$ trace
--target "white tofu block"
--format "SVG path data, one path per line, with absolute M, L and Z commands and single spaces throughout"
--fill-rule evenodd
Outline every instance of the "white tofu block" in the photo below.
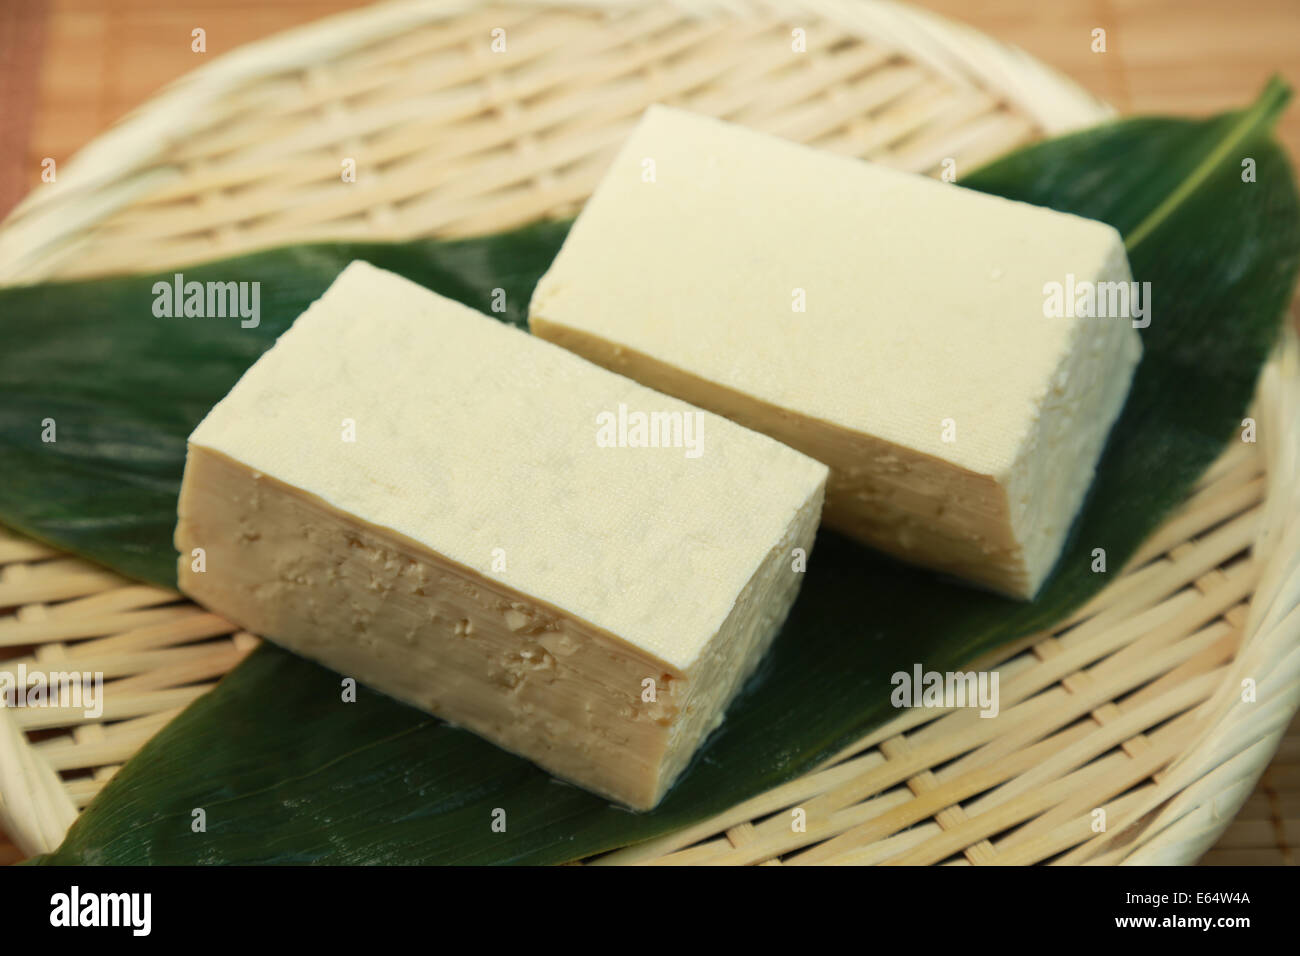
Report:
M 1019 598 L 1033 597 L 1052 568 L 1093 476 L 1106 436 L 1123 405 L 1142 346 L 1130 318 L 1046 317 L 1047 284 L 1131 282 L 1121 237 L 1111 226 L 821 152 L 708 118 L 654 106 L 644 116 L 578 218 L 553 266 L 536 287 L 529 314 L 534 333 L 632 378 L 766 433 L 830 465 L 825 522 L 890 554 Z
M 191 435 L 175 533 L 181 590 L 236 623 L 391 696 L 465 727 L 576 784 L 638 809 L 655 805 L 711 730 L 776 633 L 800 586 L 798 550 L 809 551 L 820 516 L 826 468 L 778 442 L 641 386 L 367 263 L 354 262 L 248 371 Z M 658 448 L 638 441 L 637 415 L 661 414 Z

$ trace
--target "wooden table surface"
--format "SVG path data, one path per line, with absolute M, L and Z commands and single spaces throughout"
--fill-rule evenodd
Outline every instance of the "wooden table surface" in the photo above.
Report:
M 254 40 L 361 4 L 337 0 L 0 0 L 0 216 L 39 182 L 41 162 L 47 156 L 61 162 L 160 87 L 213 56 Z M 1300 0 L 1022 0 L 918 0 L 919 4 L 1020 46 L 1127 113 L 1206 113 L 1249 103 L 1273 72 L 1300 90 Z M 1254 795 L 1203 863 L 1232 864 L 1294 864 L 1300 814 L 1300 724 L 1297 720 Z M 1300 156 L 1300 102 L 1284 116 L 1278 134 L 1294 159 Z M 190 35 L 195 26 L 207 31 L 207 54 L 192 53 Z M 1092 33 L 1097 28 L 1106 30 L 1106 53 L 1092 52 Z M 17 852 L 0 841 L 0 863 L 14 861 Z

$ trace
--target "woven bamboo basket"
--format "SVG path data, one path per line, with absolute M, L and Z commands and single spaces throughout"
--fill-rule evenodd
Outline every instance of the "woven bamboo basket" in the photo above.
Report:
M 864 0 L 631 4 L 599 0 L 528 0 L 497 6 L 430 0 L 369 7 L 218 57 L 174 85 L 83 150 L 9 217 L 0 232 L 0 281 L 13 282 L 157 269 L 305 240 L 471 236 L 576 212 L 645 105 L 666 101 L 838 152 L 928 174 L 953 159 L 959 173 L 1032 139 L 1104 120 L 1111 109 L 1027 56 L 970 30 L 905 6 Z M 601 863 L 1187 863 L 1208 849 L 1250 793 L 1300 703 L 1300 351 L 1290 335 L 1264 373 L 1256 401 L 1260 443 L 1235 442 L 1107 589 L 1066 621 L 980 663 L 1001 670 L 1002 714 L 991 721 L 968 709 L 906 711 L 813 772 L 696 826 L 601 858 Z M 23 854 L 55 848 L 80 809 L 147 739 L 256 647 L 257 639 L 168 590 L 141 585 L 37 543 L 0 534 L 0 658 L 105 672 L 107 706 L 101 720 L 56 710 L 0 710 L 0 823 Z M 339 188 L 340 161 L 355 158 L 359 182 Z M 807 810 L 807 833 L 791 833 L 788 812 Z M 1258 684 L 1256 702 L 1243 701 L 1242 682 Z M 506 52 L 492 52 L 495 30 L 505 30 Z M 1105 832 L 1091 827 L 1097 807 L 1107 811 Z

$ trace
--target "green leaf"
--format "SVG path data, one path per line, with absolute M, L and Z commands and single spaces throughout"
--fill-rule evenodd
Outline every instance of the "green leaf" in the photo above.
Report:
M 337 676 L 268 644 L 161 731 L 105 788 L 46 862 L 146 863 L 227 862 L 559 863 L 632 843 L 705 818 L 808 769 L 892 715 L 889 675 L 920 662 L 928 670 L 951 670 L 990 649 L 1056 622 L 1107 583 L 1089 570 L 1092 548 L 1103 547 L 1115 571 L 1188 490 L 1238 427 L 1290 296 L 1300 255 L 1296 191 L 1286 159 L 1267 134 L 1288 93 L 1275 82 L 1252 109 L 1200 122 L 1159 118 L 1122 121 L 1028 148 L 968 177 L 967 186 L 1109 221 L 1127 235 L 1135 276 L 1153 284 L 1154 309 L 1134 387 L 1057 571 L 1035 603 L 1017 604 L 891 562 L 831 533 L 822 533 L 800 598 L 773 651 L 678 785 L 652 814 L 632 814 L 564 784 L 473 736 L 368 691 L 356 705 L 340 703 Z M 0 440 L 7 480 L 0 488 L 0 520 L 148 580 L 172 582 L 171 530 L 185 434 L 246 367 L 351 258 L 362 257 L 485 310 L 491 288 L 502 287 L 517 311 L 564 236 L 564 225 L 543 225 L 505 235 L 456 244 L 338 245 L 282 250 L 185 271 L 187 278 L 262 281 L 263 328 L 244 331 L 233 321 L 155 318 L 150 312 L 152 278 L 123 278 L 0 293 L 0 321 L 8 348 L 0 360 Z M 58 445 L 40 444 L 40 421 L 58 420 Z M 507 832 L 492 833 L 489 814 L 499 806 L 507 811 Z M 207 833 L 190 832 L 191 810 L 207 813 Z M 1241 162 L 1255 160 L 1257 182 L 1243 182 Z

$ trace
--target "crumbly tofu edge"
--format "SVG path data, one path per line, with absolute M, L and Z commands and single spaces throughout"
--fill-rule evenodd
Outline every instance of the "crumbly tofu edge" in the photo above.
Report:
M 804 572 L 795 568 L 795 551 L 802 551 L 805 565 L 811 555 L 822 512 L 824 484 L 797 511 L 780 540 L 769 551 L 739 595 L 718 634 L 688 671 L 683 716 L 672 728 L 669 751 L 652 805 L 657 803 L 695 755 L 703 741 L 722 724 L 730 703 L 757 669 L 785 621 L 797 597 Z M 720 707 L 707 698 L 723 701 Z
M 577 616 L 451 561 L 407 537 L 349 516 L 316 496 L 250 470 L 218 451 L 190 444 L 175 537 L 180 589 L 201 604 L 221 605 L 233 622 L 368 685 L 389 684 L 388 695 L 465 727 L 562 778 L 640 811 L 654 807 L 689 763 L 702 740 L 722 722 L 726 708 L 778 632 L 799 589 L 800 576 L 789 568 L 793 547 L 811 552 L 825 486 L 820 485 L 792 518 L 784 536 L 762 560 L 703 654 L 683 671 Z M 380 583 L 386 603 L 405 586 L 424 590 L 430 576 L 440 578 L 443 594 L 471 594 L 488 603 L 478 610 L 461 605 L 465 618 L 416 634 L 385 635 L 385 606 L 378 605 L 375 633 L 346 621 L 337 632 L 351 641 L 319 642 L 320 628 L 338 620 L 338 615 L 310 613 L 312 576 L 324 570 L 310 562 L 334 536 L 346 542 L 347 554 L 364 563 L 346 566 L 342 574 L 387 574 Z M 460 654 L 472 639 L 489 646 L 484 669 L 472 658 L 456 677 L 478 696 L 447 700 L 428 696 L 419 667 L 439 661 L 438 647 Z M 593 693 L 596 704 L 590 728 L 575 727 L 574 701 L 548 699 L 542 682 L 549 680 Z M 408 684 L 394 688 L 380 663 L 413 650 L 417 652 L 407 666 Z M 293 552 L 289 535 L 323 525 L 325 535 L 278 569 L 275 563 Z M 526 622 L 494 637 L 493 623 L 503 615 Z M 206 550 L 207 571 L 194 572 L 190 555 L 195 546 Z M 511 708 L 510 700 L 526 699 L 535 710 L 523 720 Z M 657 681 L 657 701 L 640 698 L 646 676 Z M 255 513 L 272 509 L 255 522 L 240 514 L 241 500 Z M 588 731 L 586 747 L 570 747 L 572 734 Z M 233 577 L 212 574 L 220 565 L 232 568 Z M 248 613 L 232 614 L 228 609 L 241 600 Z M 488 705 L 482 714 L 464 701 Z M 556 713 L 544 712 L 550 700 Z
M 1032 600 L 1058 563 L 1066 538 L 1079 514 L 1109 436 L 1126 403 L 1143 350 L 1140 336 L 1129 317 L 1075 318 L 1070 345 L 1054 371 L 1030 431 L 1009 471 L 997 478 L 1004 491 L 1014 537 L 1019 544 L 1024 576 L 1012 595 Z M 1131 282 L 1132 275 L 1118 231 L 1111 252 L 1097 273 L 1096 282 Z M 1105 387 L 1118 377 L 1123 387 Z M 1079 433 L 1087 437 L 1086 442 L 1072 441 Z M 1064 321 L 1045 317 L 1042 321 Z

